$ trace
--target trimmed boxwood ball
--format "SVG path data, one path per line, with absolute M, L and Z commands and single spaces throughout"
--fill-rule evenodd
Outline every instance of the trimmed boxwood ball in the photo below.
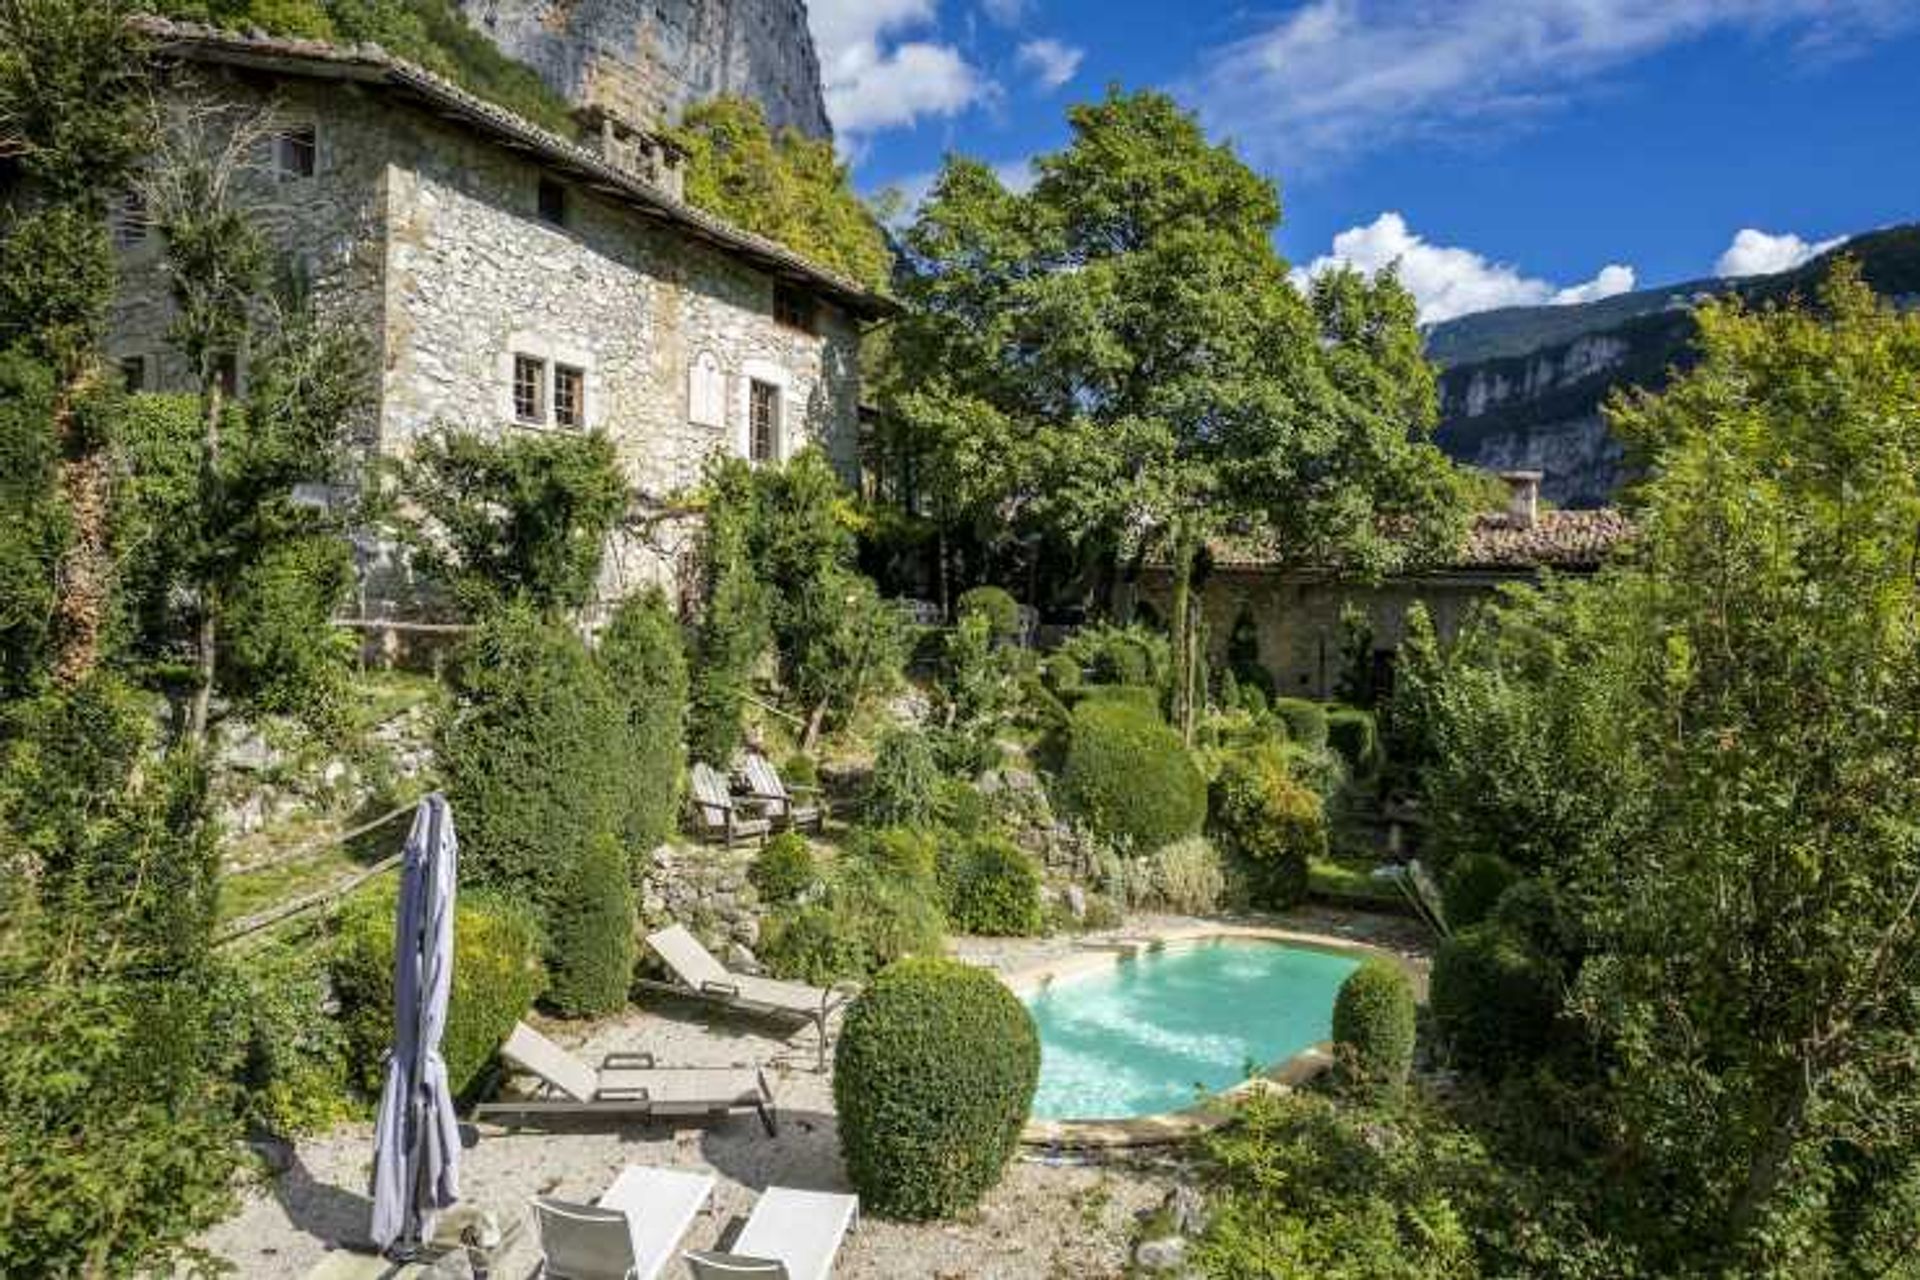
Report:
M 1270 710 L 1286 725 L 1289 740 L 1311 750 L 1325 746 L 1328 740 L 1328 719 L 1326 710 L 1319 704 L 1305 699 L 1281 697 L 1273 699 Z
M 989 836 L 968 841 L 958 852 L 958 865 L 952 881 L 948 905 L 949 921 L 955 929 L 970 934 L 990 936 L 1031 936 L 1044 931 L 1044 913 L 1040 902 L 1041 874 L 1034 860 L 1003 837 Z
M 1084 820 L 1095 832 L 1141 855 L 1198 832 L 1206 816 L 1206 783 L 1178 734 L 1152 713 L 1125 702 L 1098 699 L 1083 702 L 1075 709 L 1060 787 L 1064 807 Z
M 538 928 L 530 912 L 492 895 L 463 894 L 457 899 L 454 930 L 456 955 L 442 1047 L 452 1091 L 457 1098 L 468 1095 L 515 1023 L 526 1014 L 546 986 Z M 328 957 L 329 974 L 338 1000 L 355 1084 L 371 1097 L 382 1088 L 381 1060 L 393 1035 L 393 931 L 397 892 L 393 886 L 384 886 L 351 900 L 339 915 Z
M 914 1221 L 950 1217 L 976 1204 L 1001 1176 L 1028 1116 L 1038 1079 L 1040 1052 L 1037 1033 L 1028 1011 L 1009 990 L 987 971 L 942 958 L 911 958 L 890 966 L 851 1004 L 837 1045 L 833 1086 L 843 1157 L 864 1208 L 883 1217 Z
M 1486 920 L 1501 897 L 1519 878 L 1513 866 L 1495 854 L 1471 853 L 1456 859 L 1446 872 L 1442 885 L 1443 910 L 1448 927 L 1455 930 L 1469 928 Z
M 792 902 L 816 881 L 817 875 L 813 854 L 805 839 L 790 830 L 775 836 L 758 854 L 748 870 L 748 878 L 765 904 L 778 905 Z
M 1355 777 L 1369 778 L 1377 771 L 1381 761 L 1376 720 L 1373 713 L 1365 709 L 1352 707 L 1335 707 L 1326 714 L 1328 745 L 1344 759 Z
M 997 640 L 1012 640 L 1018 636 L 1020 628 L 1018 604 L 1011 594 L 999 587 L 988 585 L 973 588 L 961 594 L 956 602 L 956 616 L 963 619 L 977 614 L 985 617 L 992 635 Z
M 603 836 L 593 841 L 575 863 L 564 893 L 553 909 L 549 950 L 551 974 L 545 1002 L 567 1016 L 595 1016 L 615 1012 L 625 1005 L 631 986 L 635 954 L 635 905 L 625 857 L 616 840 Z
M 1429 1004 L 1437 1031 L 1458 1064 L 1489 1076 L 1499 1076 L 1536 1060 L 1548 1047 L 1559 1005 L 1558 985 L 1552 967 L 1511 932 L 1493 925 L 1482 925 L 1454 935 L 1441 946 L 1434 959 L 1429 984 Z
M 1411 983 L 1402 966 L 1378 956 L 1369 958 L 1344 981 L 1338 993 L 1333 1012 L 1332 1028 L 1341 1077 L 1348 1086 L 1364 1092 L 1387 1095 L 1404 1087 L 1412 1067 L 1416 1037 L 1416 1007 Z

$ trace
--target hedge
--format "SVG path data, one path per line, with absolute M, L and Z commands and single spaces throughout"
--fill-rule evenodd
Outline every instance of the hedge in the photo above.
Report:
M 801 896 L 817 880 L 817 870 L 811 849 L 804 837 L 789 830 L 775 836 L 758 854 L 748 870 L 748 877 L 765 905 L 776 906 L 787 904 Z
M 1003 837 L 989 836 L 968 841 L 957 848 L 956 866 L 951 874 L 946 908 L 951 926 L 965 933 L 988 936 L 1031 936 L 1044 931 L 1044 913 L 1040 902 L 1041 874 L 1033 859 Z
M 1065 808 L 1081 817 L 1095 833 L 1142 854 L 1198 832 L 1206 816 L 1206 784 L 1177 733 L 1155 716 L 1125 702 L 1092 699 L 1075 708 L 1060 788 Z
M 1272 699 L 1271 711 L 1286 724 L 1288 740 L 1310 749 L 1325 746 L 1328 740 L 1328 718 L 1326 710 L 1319 704 L 1305 699 L 1286 697 Z
M 626 788 L 620 833 L 625 848 L 636 855 L 656 848 L 672 833 L 679 809 L 680 782 L 685 766 L 685 731 L 689 675 L 680 628 L 665 594 L 656 587 L 620 603 L 599 639 L 598 660 L 625 712 L 629 740 L 623 759 Z
M 614 838 L 605 835 L 592 842 L 574 866 L 564 894 L 558 899 L 550 916 L 549 953 L 551 974 L 546 1000 L 557 1012 L 569 1016 L 598 1016 L 614 1012 L 625 1006 L 631 986 L 635 954 L 635 904 L 625 855 Z
M 1335 1000 L 1332 1029 L 1340 1072 L 1348 1086 L 1370 1094 L 1392 1094 L 1402 1088 L 1410 1075 L 1416 1042 L 1416 1008 L 1411 983 L 1405 971 L 1396 963 L 1378 956 L 1369 958 L 1344 981 Z
M 1354 776 L 1364 778 L 1372 777 L 1380 769 L 1381 759 L 1377 722 L 1373 713 L 1364 709 L 1344 706 L 1333 708 L 1326 713 L 1327 742 L 1346 762 Z
M 1496 855 L 1484 853 L 1470 853 L 1456 859 L 1446 872 L 1442 884 L 1442 905 L 1447 926 L 1454 930 L 1466 929 L 1480 923 L 1488 917 L 1501 897 L 1520 877 L 1512 865 Z
M 891 965 L 852 1003 L 837 1045 L 833 1087 L 844 1161 L 866 1209 L 881 1216 L 913 1221 L 948 1217 L 974 1206 L 1001 1177 L 1031 1108 L 1041 1060 L 1038 1039 L 1030 1014 L 1012 993 L 986 970 L 940 958 L 916 958 Z
M 1212 787 L 1208 827 L 1222 851 L 1239 863 L 1246 876 L 1254 905 L 1268 909 L 1286 909 L 1305 898 L 1311 861 L 1327 855 L 1327 828 L 1321 798 L 1293 777 L 1284 751 L 1271 743 L 1228 754 Z
M 1000 587 L 987 585 L 973 588 L 961 594 L 956 601 L 956 616 L 963 619 L 976 614 L 986 617 L 991 633 L 996 640 L 1004 641 L 1016 639 L 1020 632 L 1019 609 L 1018 604 L 1012 595 Z
M 1436 1029 L 1459 1065 L 1497 1077 L 1539 1058 L 1550 1042 L 1559 1004 L 1558 985 L 1551 966 L 1513 933 L 1494 925 L 1483 925 L 1458 933 L 1444 942 L 1436 954 L 1430 975 L 1429 1002 Z
M 537 924 L 526 910 L 497 897 L 468 894 L 457 900 L 454 930 L 456 956 L 442 1049 L 453 1094 L 463 1099 L 478 1082 L 497 1049 L 545 987 Z M 369 1097 L 377 1096 L 383 1084 L 381 1062 L 393 1034 L 393 929 L 398 887 L 388 885 L 350 902 L 340 915 L 328 960 L 355 1082 Z

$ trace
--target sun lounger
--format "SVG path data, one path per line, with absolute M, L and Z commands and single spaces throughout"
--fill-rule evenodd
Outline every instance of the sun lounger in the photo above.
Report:
M 541 1081 L 539 1093 L 534 1098 L 502 1100 L 477 1106 L 475 1119 L 492 1115 L 647 1118 L 681 1116 L 724 1116 L 747 1109 L 757 1114 L 770 1136 L 778 1133 L 773 1095 L 763 1073 L 753 1068 L 660 1068 L 646 1053 L 610 1053 L 596 1069 L 522 1022 L 516 1026 L 499 1052 L 510 1064 Z
M 824 988 L 730 972 L 682 926 L 674 925 L 648 936 L 647 943 L 675 975 L 677 982 L 643 984 L 753 1012 L 783 1014 L 809 1019 L 818 1031 L 820 1064 L 824 1067 L 828 1041 L 828 1018 L 853 994 L 849 987 Z
M 834 1259 L 846 1234 L 858 1219 L 858 1200 L 855 1196 L 771 1187 L 763 1194 L 730 1250 L 689 1252 L 684 1255 L 695 1280 L 829 1280 Z
M 694 763 L 689 770 L 689 797 L 691 809 L 701 838 L 730 846 L 750 840 L 764 840 L 773 828 L 768 817 L 751 817 L 744 814 L 732 795 L 726 779 L 708 764 Z
M 801 794 L 817 794 L 817 788 L 785 785 L 771 760 L 757 753 L 749 753 L 741 772 L 746 784 L 743 792 L 748 798 L 760 803 L 766 816 L 776 828 L 792 829 L 821 828 L 823 814 L 818 802 L 802 803 L 796 797 Z
M 713 1190 L 712 1175 L 629 1165 L 592 1207 L 540 1196 L 533 1201 L 543 1259 L 542 1275 L 557 1280 L 657 1280 Z

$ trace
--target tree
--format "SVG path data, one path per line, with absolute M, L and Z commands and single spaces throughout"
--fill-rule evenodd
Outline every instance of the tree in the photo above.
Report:
M 688 746 L 694 760 L 724 766 L 739 748 L 743 735 L 742 719 L 753 673 L 771 643 L 769 603 L 754 563 L 751 539 L 754 501 L 752 470 L 738 460 L 717 459 L 709 466 L 704 485 L 704 521 L 700 545 L 699 613 L 690 629 L 691 671 L 689 706 Z

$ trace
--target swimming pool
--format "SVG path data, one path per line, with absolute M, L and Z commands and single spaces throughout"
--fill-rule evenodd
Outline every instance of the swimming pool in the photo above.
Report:
M 1118 1119 L 1176 1111 L 1194 1105 L 1198 1092 L 1219 1092 L 1330 1037 L 1332 1007 L 1340 984 L 1360 963 L 1354 955 L 1252 938 L 1223 936 L 1146 952 L 1091 971 L 1054 979 L 1024 998 L 1040 1032 L 1042 1071 L 1032 1113 L 1036 1120 Z

